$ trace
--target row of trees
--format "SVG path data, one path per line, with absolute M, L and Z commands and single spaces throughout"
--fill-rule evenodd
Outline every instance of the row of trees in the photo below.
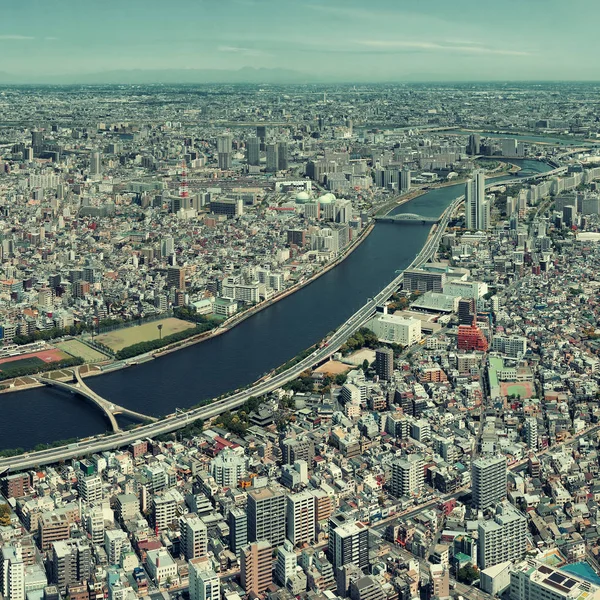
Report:
M 186 339 L 203 332 L 203 330 L 194 329 L 190 328 L 183 331 L 174 333 L 161 338 L 137 343 L 119 350 L 115 355 L 118 360 L 122 360 L 130 358 L 165 347 L 166 346 Z
M 66 336 L 75 336 L 85 331 L 91 330 L 88 326 L 83 323 L 78 323 L 75 325 L 64 328 L 56 328 L 58 327 L 42 330 L 40 330 L 28 335 L 18 335 L 14 337 L 13 341 L 15 344 L 22 345 L 35 342 L 36 341 L 45 341 L 55 339 Z
M 42 373 L 67 368 L 84 364 L 84 360 L 79 357 L 73 357 L 56 362 L 50 363 L 34 364 L 36 365 L 29 364 L 22 367 L 16 367 L 6 371 L 0 371 L 0 381 L 21 377 L 38 373 Z

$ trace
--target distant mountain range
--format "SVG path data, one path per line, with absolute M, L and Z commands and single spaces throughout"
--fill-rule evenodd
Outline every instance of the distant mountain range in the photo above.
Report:
M 0 72 L 0 84 L 53 84 L 57 85 L 84 84 L 199 84 L 207 83 L 224 84 L 244 83 L 257 84 L 323 83 L 328 80 L 296 71 L 283 69 L 274 69 L 246 67 L 238 70 L 184 69 L 146 70 L 118 70 L 94 73 L 73 75 L 23 76 L 4 72 Z

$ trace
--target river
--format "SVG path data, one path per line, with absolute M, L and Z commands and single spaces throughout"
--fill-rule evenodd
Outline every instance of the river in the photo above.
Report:
M 158 416 L 173 412 L 176 407 L 189 407 L 204 399 L 217 396 L 250 383 L 318 341 L 343 322 L 392 279 L 396 270 L 407 268 L 423 245 L 430 229 L 430 225 L 378 223 L 373 231 L 345 261 L 297 292 L 246 320 L 227 333 L 143 364 L 85 380 L 87 384 L 103 397 L 139 412 Z M 85 437 L 107 430 L 107 422 L 101 413 L 81 398 L 46 387 L 1 395 L 0 448 L 30 448 L 38 444 L 74 437 Z M 439 216 L 452 200 L 463 193 L 464 183 L 432 190 L 395 209 L 393 213 L 409 212 L 430 216 Z M 522 166 L 519 177 L 551 169 L 548 165 L 536 161 L 514 161 Z

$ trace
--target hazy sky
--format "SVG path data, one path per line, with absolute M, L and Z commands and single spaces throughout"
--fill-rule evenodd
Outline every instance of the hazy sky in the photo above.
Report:
M 0 70 L 34 78 L 39 75 L 90 73 L 119 69 L 238 69 L 244 67 L 284 68 L 316 75 L 357 80 L 394 80 L 421 74 L 450 80 L 539 79 L 600 79 L 600 36 L 597 32 L 600 15 L 599 0 L 409 0 L 12 0 L 0 0 Z

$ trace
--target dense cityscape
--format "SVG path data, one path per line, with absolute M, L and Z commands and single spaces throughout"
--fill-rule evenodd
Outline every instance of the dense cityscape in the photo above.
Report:
M 23 439 L 19 449 L 0 440 L 0 594 L 7 600 L 134 600 L 240 600 L 251 597 L 272 600 L 405 600 L 433 598 L 591 600 L 600 599 L 599 501 L 600 353 L 600 118 L 596 84 L 438 84 L 434 85 L 184 85 L 0 87 L 0 401 L 15 404 L 26 393 L 72 394 L 105 417 L 105 430 L 61 441 L 47 422 L 42 444 Z M 104 398 L 95 384 L 119 370 L 132 379 L 142 367 L 189 353 L 219 336 L 223 342 L 244 323 L 281 309 L 305 288 L 335 273 L 382 228 L 393 228 L 394 245 L 407 244 L 412 231 L 427 230 L 406 269 L 390 268 L 384 290 L 336 317 L 336 331 L 324 330 L 300 356 L 285 355 L 257 381 L 247 380 L 237 402 L 220 409 L 236 386 L 197 405 L 197 392 L 164 401 L 164 410 L 140 409 L 123 393 Z M 312 311 L 333 310 L 327 298 L 315 299 Z M 444 204 L 432 205 L 445 190 Z

